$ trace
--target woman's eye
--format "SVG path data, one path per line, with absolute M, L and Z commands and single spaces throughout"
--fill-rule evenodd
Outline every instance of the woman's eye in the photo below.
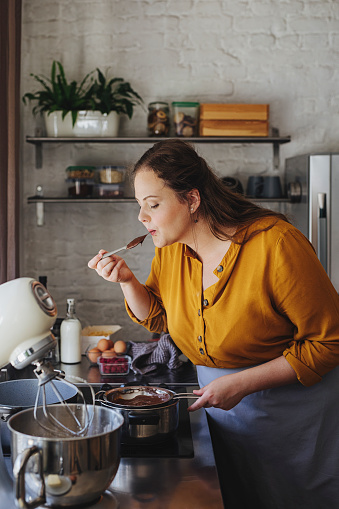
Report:
M 158 207 L 160 205 L 158 204 L 154 205 L 149 207 L 152 209 L 154 209 Z

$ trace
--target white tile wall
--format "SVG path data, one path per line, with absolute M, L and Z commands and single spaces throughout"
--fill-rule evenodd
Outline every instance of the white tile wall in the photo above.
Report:
M 281 147 L 281 177 L 285 157 L 311 151 L 337 151 L 339 143 L 339 3 L 331 0 L 126 0 L 23 0 L 22 67 L 22 93 L 36 89 L 30 73 L 49 74 L 52 59 L 62 61 L 68 77 L 76 79 L 98 66 L 102 69 L 111 68 L 114 75 L 125 78 L 147 103 L 153 100 L 197 100 L 203 102 L 254 102 L 270 104 L 271 125 L 279 128 L 281 134 L 291 134 L 292 142 Z M 133 163 L 150 145 L 45 145 L 43 151 L 43 169 L 35 169 L 33 147 L 24 141 L 25 134 L 32 134 L 41 121 L 33 118 L 29 107 L 22 106 L 22 198 L 21 273 L 34 277 L 47 274 L 49 288 L 57 302 L 60 315 L 64 315 L 66 297 L 76 297 L 78 315 L 84 325 L 117 323 L 123 326 L 120 336 L 126 339 L 142 339 L 150 335 L 130 321 L 126 315 L 119 286 L 105 282 L 87 268 L 87 260 L 101 248 L 114 249 L 144 232 L 137 220 L 137 206 L 128 204 L 68 205 L 55 204 L 45 208 L 45 227 L 35 227 L 35 205 L 27 205 L 27 196 L 33 195 L 37 184 L 41 184 L 46 195 L 66 194 L 65 169 L 70 164 Z M 272 172 L 272 147 L 268 145 L 239 146 L 227 145 L 199 145 L 198 149 L 220 175 L 238 175 L 245 185 L 248 174 Z M 141 281 L 146 280 L 153 253 L 152 241 L 148 238 L 144 245 L 127 254 L 126 259 Z M 146 134 L 146 113 L 138 107 L 132 120 L 123 119 L 121 134 Z

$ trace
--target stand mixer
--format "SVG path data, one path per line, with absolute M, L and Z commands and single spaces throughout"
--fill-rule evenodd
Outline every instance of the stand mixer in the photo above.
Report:
M 43 429 L 54 432 L 62 433 L 66 436 L 78 436 L 85 435 L 93 416 L 87 410 L 85 399 L 81 391 L 77 389 L 85 409 L 83 420 L 80 423 L 79 419 L 64 400 L 53 381 L 58 379 L 68 385 L 73 385 L 65 379 L 62 373 L 54 368 L 44 357 L 56 346 L 56 341 L 50 330 L 57 317 L 57 307 L 51 295 L 41 283 L 31 278 L 22 277 L 0 285 L 0 368 L 10 362 L 15 369 L 22 369 L 31 364 L 36 365 L 34 372 L 39 381 L 38 390 L 34 410 L 34 417 Z M 50 384 L 59 402 L 64 406 L 71 421 L 67 417 L 67 425 L 50 413 L 46 400 L 45 392 L 46 384 Z M 39 398 L 42 391 L 42 408 L 44 419 L 38 418 L 37 410 Z M 95 399 L 94 391 L 91 389 L 93 404 Z
M 31 364 L 35 365 L 34 372 L 38 379 L 38 391 L 35 402 L 34 413 L 34 420 L 28 412 L 24 429 L 36 421 L 41 429 L 41 436 L 55 437 L 56 441 L 66 440 L 65 444 L 72 448 L 73 453 L 79 446 L 79 451 L 83 450 L 82 439 L 90 443 L 97 430 L 93 430 L 89 427 L 94 425 L 100 430 L 102 426 L 97 424 L 98 419 L 102 417 L 102 412 L 95 411 L 95 393 L 90 385 L 93 402 L 92 411 L 88 411 L 83 393 L 76 387 L 65 379 L 61 372 L 54 369 L 50 363 L 43 358 L 56 346 L 56 340 L 50 330 L 57 317 L 57 309 L 53 298 L 41 283 L 31 278 L 22 277 L 0 285 L 0 368 L 10 363 L 17 369 L 22 369 Z M 13 480 L 5 465 L 0 439 L 0 492 L 1 504 L 5 503 L 7 509 L 18 507 L 36 507 L 46 500 L 45 491 L 46 480 L 42 479 L 44 493 L 33 502 L 25 503 L 25 481 L 19 480 L 25 476 L 25 470 L 21 471 L 19 478 L 13 470 L 16 484 L 13 492 Z M 76 388 L 77 392 L 82 400 L 80 404 L 69 404 L 64 400 L 53 380 L 59 380 Z M 108 422 L 105 426 L 108 430 L 107 435 L 112 436 L 116 440 L 114 432 L 119 431 L 123 421 L 121 416 L 115 417 L 115 424 L 110 423 L 114 416 L 109 415 Z M 46 404 L 45 386 L 51 384 L 60 404 L 50 406 Z M 113 457 L 115 463 L 108 457 L 107 462 L 110 475 L 114 477 L 118 463 L 115 450 L 107 452 Z M 83 482 L 86 486 L 88 482 L 86 475 L 93 477 L 94 473 L 82 474 Z M 38 406 L 39 395 L 42 390 L 42 405 Z M 23 500 L 18 495 L 18 490 L 23 489 Z M 61 463 L 66 464 L 67 456 L 60 458 Z M 66 494 L 63 504 L 70 505 Z M 81 495 L 73 498 L 82 502 Z M 20 412 L 12 417 L 20 419 Z M 51 501 L 52 506 L 55 500 L 51 494 Z M 102 489 L 100 485 L 102 492 L 106 487 L 108 480 Z M 40 432 L 35 439 L 39 441 Z M 60 411 L 56 411 L 55 407 L 60 407 Z M 18 456 L 26 455 L 26 451 Z M 15 439 L 14 443 L 17 448 Z

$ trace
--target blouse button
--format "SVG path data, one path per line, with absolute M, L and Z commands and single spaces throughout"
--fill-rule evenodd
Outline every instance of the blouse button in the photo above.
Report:
M 201 347 L 199 350 L 199 351 L 201 355 L 204 355 L 204 351 Z
M 199 308 L 198 312 L 198 316 L 201 316 L 201 312 Z
M 204 306 L 208 306 L 209 303 L 207 299 L 204 299 L 203 304 Z
M 220 265 L 217 267 L 217 272 L 222 272 L 223 271 L 223 267 L 224 266 Z
M 202 342 L 202 336 L 198 336 L 198 341 L 201 342 Z

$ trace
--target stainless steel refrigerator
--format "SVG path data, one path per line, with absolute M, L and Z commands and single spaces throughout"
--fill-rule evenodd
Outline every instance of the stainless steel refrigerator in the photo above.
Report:
M 339 154 L 307 154 L 286 159 L 285 176 L 285 183 L 288 196 L 290 200 L 286 207 L 286 211 L 291 221 L 312 243 L 320 260 L 327 272 L 335 288 L 339 293 Z

